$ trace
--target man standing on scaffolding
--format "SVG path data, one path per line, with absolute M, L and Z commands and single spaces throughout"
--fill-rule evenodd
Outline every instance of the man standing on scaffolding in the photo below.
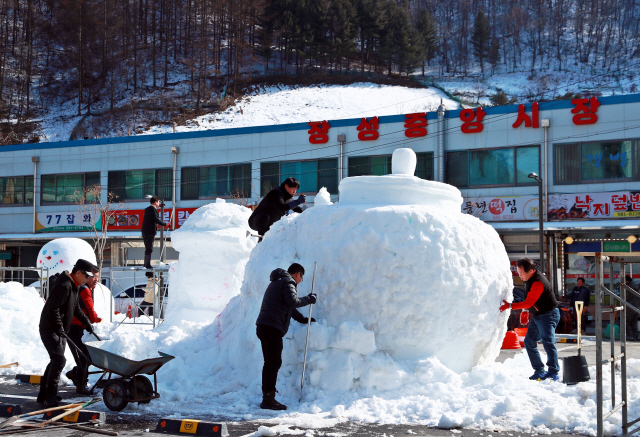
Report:
M 168 224 L 162 221 L 159 216 L 158 209 L 162 204 L 161 200 L 154 196 L 150 198 L 151 205 L 145 209 L 141 230 L 145 248 L 144 267 L 151 270 L 151 259 L 155 237 L 157 232 L 157 225 L 168 226 Z

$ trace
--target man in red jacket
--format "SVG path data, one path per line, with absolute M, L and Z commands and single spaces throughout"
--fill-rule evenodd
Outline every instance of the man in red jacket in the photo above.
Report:
M 557 301 L 551 285 L 545 276 L 537 270 L 533 261 L 527 258 L 517 260 L 517 267 L 518 273 L 525 286 L 525 301 L 511 304 L 504 301 L 500 309 L 501 313 L 507 309 L 528 309 L 531 316 L 524 342 L 534 373 L 529 379 L 534 380 L 546 380 L 559 381 L 559 367 L 557 350 L 555 346 L 555 330 L 560 319 Z M 546 373 L 537 346 L 539 340 L 542 344 L 547 355 L 547 369 Z
M 88 278 L 85 285 L 79 286 L 79 293 L 80 297 L 79 304 L 81 309 L 88 317 L 92 324 L 101 322 L 102 320 L 95 311 L 94 306 L 94 290 L 100 279 L 100 274 L 97 270 L 93 272 L 94 276 Z M 93 393 L 87 388 L 89 363 L 83 358 L 72 345 L 70 349 L 77 365 L 72 370 L 66 373 L 66 376 L 71 379 L 76 387 L 76 394 L 84 396 L 89 396 Z M 74 316 L 68 335 L 72 342 L 81 349 L 84 354 L 88 357 L 89 353 L 82 340 L 84 333 L 83 324 Z

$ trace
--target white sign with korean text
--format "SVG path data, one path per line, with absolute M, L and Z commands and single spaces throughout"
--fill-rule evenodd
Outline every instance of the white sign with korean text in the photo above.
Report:
M 462 206 L 462 213 L 471 214 L 486 222 L 507 221 L 523 221 L 538 220 L 538 196 L 495 196 L 493 197 L 474 197 L 476 198 L 465 197 Z

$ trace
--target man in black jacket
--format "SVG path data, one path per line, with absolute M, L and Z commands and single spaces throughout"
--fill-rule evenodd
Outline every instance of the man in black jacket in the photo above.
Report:
M 271 272 L 270 278 L 271 282 L 265 292 L 257 322 L 256 333 L 261 342 L 264 360 L 264 364 L 262 372 L 262 383 L 263 401 L 260 405 L 261 409 L 286 410 L 286 406 L 275 400 L 277 375 L 282 363 L 283 337 L 287 332 L 292 317 L 301 324 L 308 324 L 308 318 L 304 316 L 296 309 L 316 302 L 317 298 L 315 293 L 299 299 L 297 295 L 297 285 L 303 280 L 304 269 L 300 264 L 294 263 L 285 271 L 279 268 Z M 316 322 L 312 317 L 311 321 Z
M 158 212 L 158 208 L 160 208 L 161 200 L 154 196 L 150 198 L 151 205 L 145 209 L 141 230 L 145 248 L 144 267 L 151 270 L 151 257 L 153 250 L 153 246 L 157 230 L 157 225 L 166 226 L 168 225 L 160 219 Z
M 81 309 L 78 302 L 79 298 L 78 288 L 85 283 L 88 277 L 93 276 L 93 272 L 98 272 L 98 267 L 83 259 L 79 259 L 73 268 L 71 273 L 64 271 L 54 285 L 50 292 L 41 314 L 39 329 L 41 339 L 50 357 L 50 362 L 47 366 L 40 384 L 40 391 L 37 398 L 37 402 L 44 403 L 46 407 L 58 406 L 57 388 L 61 374 L 66 362 L 64 355 L 66 344 L 66 336 L 69 331 L 74 316 L 80 321 L 89 332 L 93 331 L 89 318 Z
M 249 226 L 261 236 L 263 236 L 270 229 L 271 225 L 282 218 L 290 209 L 301 214 L 302 210 L 299 205 L 306 202 L 306 196 L 303 194 L 299 196 L 297 200 L 291 200 L 300 186 L 299 181 L 293 177 L 289 177 L 278 187 L 271 190 L 262 200 L 249 218 Z

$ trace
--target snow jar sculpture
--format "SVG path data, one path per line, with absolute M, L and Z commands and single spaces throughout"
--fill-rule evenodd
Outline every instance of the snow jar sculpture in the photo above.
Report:
M 398 149 L 393 152 L 392 175 L 348 177 L 340 182 L 340 201 L 332 205 L 315 206 L 302 213 L 286 217 L 275 224 L 252 253 L 246 267 L 242 295 L 247 324 L 255 322 L 271 271 L 278 267 L 287 268 L 293 261 L 302 264 L 306 270 L 304 280 L 298 287 L 298 295 L 307 295 L 311 290 L 314 262 L 318 263 L 315 288 L 319 300 L 312 313 L 319 323 L 312 326 L 309 350 L 325 353 L 333 349 L 347 350 L 364 363 L 374 355 L 388 357 L 405 369 L 413 368 L 409 363 L 436 356 L 446 367 L 457 372 L 468 371 L 475 365 L 492 361 L 497 357 L 506 329 L 507 313 L 499 313 L 500 302 L 511 297 L 512 281 L 508 257 L 499 236 L 491 226 L 472 216 L 461 212 L 462 197 L 458 188 L 439 182 L 424 180 L 414 176 L 416 156 L 412 149 Z M 224 330 L 225 319 L 231 324 L 237 314 L 225 311 L 221 316 Z M 304 334 L 293 333 L 300 347 L 304 349 Z M 308 314 L 308 308 L 301 308 L 302 314 Z M 355 379 L 365 376 L 353 374 Z

